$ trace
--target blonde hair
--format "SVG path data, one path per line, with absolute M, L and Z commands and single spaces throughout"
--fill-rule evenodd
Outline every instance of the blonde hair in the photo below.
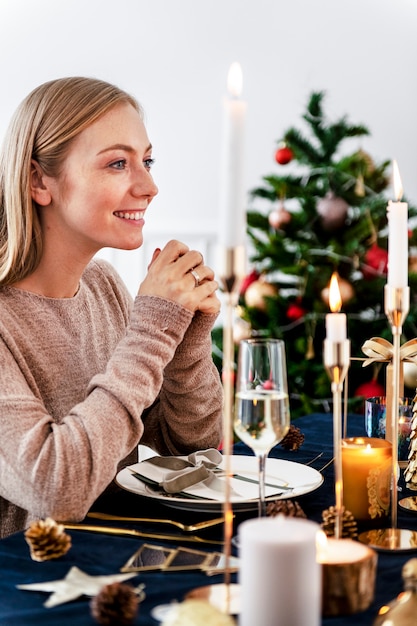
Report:
M 21 103 L 12 119 L 5 138 L 0 158 L 0 284 L 7 285 L 22 279 L 32 273 L 38 265 L 42 254 L 42 239 L 36 204 L 31 197 L 30 186 L 31 164 L 33 159 L 37 161 L 45 174 L 54 177 L 59 176 L 72 140 L 88 126 L 117 104 L 124 102 L 130 103 L 143 117 L 142 108 L 132 96 L 115 86 L 97 79 L 80 77 L 68 77 L 47 82 L 34 89 Z

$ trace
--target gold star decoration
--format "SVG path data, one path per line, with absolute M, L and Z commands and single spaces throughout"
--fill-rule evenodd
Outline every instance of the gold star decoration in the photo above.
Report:
M 95 576 L 91 576 L 85 573 L 74 565 L 63 579 L 37 583 L 16 585 L 19 589 L 35 591 L 53 592 L 44 604 L 45 607 L 50 608 L 73 600 L 83 595 L 93 597 L 99 593 L 103 586 L 115 582 L 121 582 L 133 577 L 137 574 L 135 573 L 117 574 L 113 575 Z

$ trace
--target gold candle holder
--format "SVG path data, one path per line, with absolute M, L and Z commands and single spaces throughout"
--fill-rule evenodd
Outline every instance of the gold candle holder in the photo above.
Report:
M 231 461 L 233 442 L 234 379 L 234 352 L 233 329 L 233 312 L 238 303 L 240 285 L 244 276 L 245 262 L 245 250 L 243 246 L 224 248 L 223 257 L 220 264 L 221 269 L 220 280 L 225 297 L 225 318 L 223 328 L 223 352 L 222 375 L 224 395 L 223 440 L 223 453 L 225 457 L 225 496 L 223 505 L 224 527 L 225 584 L 229 586 L 230 580 L 229 562 L 231 554 L 231 544 L 233 529 L 233 513 L 230 500 Z
M 409 313 L 409 287 L 396 288 L 386 285 L 384 291 L 384 302 L 385 312 L 391 327 L 393 338 L 392 369 L 392 389 L 387 391 L 386 395 L 390 395 L 392 399 L 390 414 L 386 416 L 386 432 L 391 441 L 392 447 L 391 511 L 391 528 L 367 531 L 359 535 L 359 540 L 376 548 L 391 551 L 411 550 L 412 546 L 412 531 L 397 528 L 398 488 L 399 469 L 398 462 L 398 430 L 400 386 L 401 367 L 400 344 L 403 323 Z
M 224 530 L 224 580 L 223 584 L 208 585 L 194 590 L 193 594 L 219 607 L 224 613 L 229 614 L 233 611 L 231 606 L 240 607 L 239 585 L 231 585 L 230 581 L 231 573 L 236 570 L 230 567 L 233 526 L 233 511 L 230 498 L 231 492 L 231 480 L 232 476 L 231 459 L 233 444 L 234 379 L 233 312 L 238 303 L 240 286 L 245 274 L 246 255 L 244 245 L 230 248 L 224 248 L 221 252 L 222 256 L 219 260 L 220 271 L 219 273 L 220 283 L 225 296 L 225 317 L 223 327 L 223 349 L 222 376 L 224 400 L 223 417 L 223 450 L 224 458 L 225 492 L 223 504 Z
M 347 339 L 337 342 L 326 339 L 324 341 L 324 364 L 331 382 L 331 388 L 333 396 L 333 435 L 335 478 L 335 538 L 340 539 L 342 535 L 343 501 L 343 489 L 342 466 L 341 448 L 342 432 L 342 398 L 343 384 L 349 367 L 350 359 L 350 341 Z

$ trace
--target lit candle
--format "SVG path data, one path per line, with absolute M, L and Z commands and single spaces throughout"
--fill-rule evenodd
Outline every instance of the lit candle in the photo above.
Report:
M 346 315 L 342 313 L 339 313 L 342 303 L 340 292 L 337 279 L 337 275 L 334 271 L 331 278 L 329 290 L 329 305 L 332 313 L 326 315 L 326 338 L 332 342 L 341 342 L 346 340 Z
M 397 163 L 393 161 L 393 177 L 396 202 L 389 201 L 387 210 L 388 226 L 388 270 L 387 285 L 392 288 L 402 288 L 407 287 L 408 283 L 408 206 L 406 202 L 401 202 L 403 191 Z
M 242 71 L 239 63 L 233 63 L 230 68 L 228 76 L 228 86 L 229 96 L 224 103 L 224 121 L 220 184 L 220 227 L 219 240 L 220 244 L 227 248 L 233 248 L 244 244 L 246 231 L 246 221 L 245 216 L 246 210 L 245 191 L 243 179 L 244 163 L 244 139 L 245 121 L 247 105 L 240 97 L 242 89 Z
M 317 560 L 317 536 L 321 532 L 318 524 L 301 518 L 278 516 L 274 518 L 259 518 L 246 521 L 239 525 L 240 559 L 239 581 L 241 588 L 241 606 L 239 626 L 253 626 L 258 623 L 266 626 L 278 624 L 305 626 L 318 626 L 321 622 L 321 567 Z
M 349 539 L 340 539 L 328 538 L 321 532 L 318 537 L 318 560 L 322 567 L 322 616 L 346 615 L 366 610 L 370 605 L 374 598 L 377 563 L 377 555 L 375 551 L 362 543 Z
M 383 520 L 388 514 L 390 502 L 391 464 L 392 454 L 392 444 L 384 439 L 374 438 L 353 438 L 343 439 L 341 449 L 344 492 L 344 504 L 346 509 L 350 511 L 357 520 Z

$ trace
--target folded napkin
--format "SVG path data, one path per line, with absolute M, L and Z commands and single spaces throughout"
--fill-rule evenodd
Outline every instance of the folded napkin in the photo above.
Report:
M 193 453 L 188 456 L 154 456 L 134 465 L 129 468 L 134 476 L 146 484 L 150 484 L 168 495 L 178 494 L 180 496 L 211 500 L 223 501 L 226 487 L 225 473 L 220 466 L 224 458 L 218 450 L 211 448 Z M 232 502 L 240 502 L 259 498 L 258 468 L 256 457 L 236 457 L 238 466 L 241 461 L 252 461 L 249 465 L 244 463 L 246 469 L 238 469 L 238 474 L 233 472 L 229 487 L 229 494 Z M 272 479 L 273 484 L 266 483 L 266 496 L 279 495 L 287 490 L 292 490 L 283 479 Z
M 161 456 L 156 456 L 149 459 L 145 462 L 167 470 L 172 470 L 165 474 L 163 479 L 159 482 L 159 486 L 163 488 L 167 493 L 178 493 L 195 484 L 204 481 L 212 482 L 217 479 L 212 470 L 218 467 L 222 460 L 222 454 L 216 449 L 211 448 L 202 451 L 198 451 L 191 454 L 187 457 Z

